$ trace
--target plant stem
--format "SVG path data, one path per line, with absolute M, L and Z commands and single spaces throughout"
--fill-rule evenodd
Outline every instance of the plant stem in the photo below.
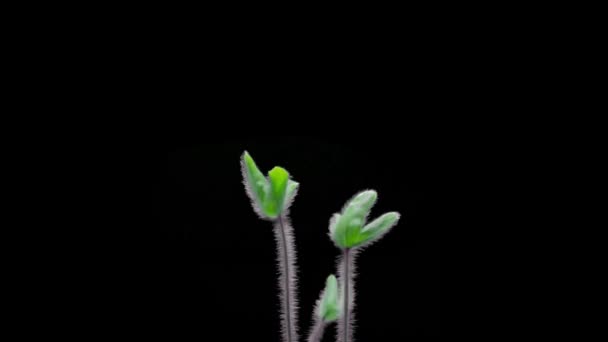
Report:
M 297 337 L 295 327 L 296 322 L 295 305 L 294 297 L 295 295 L 294 283 L 295 273 L 293 269 L 295 266 L 295 255 L 289 222 L 286 216 L 282 215 L 275 221 L 275 232 L 278 244 L 278 249 L 279 261 L 281 269 L 281 275 L 280 284 L 282 293 L 281 298 L 283 309 L 283 313 L 282 318 L 283 322 L 283 338 L 285 342 L 295 342 Z
M 345 247 L 344 252 L 344 305 L 343 309 L 344 329 L 344 342 L 348 342 L 349 324 L 350 324 L 349 319 L 349 285 L 350 287 L 349 280 L 350 276 L 349 271 L 349 263 L 350 265 L 349 257 L 349 253 L 350 249 Z
M 325 322 L 321 320 L 317 320 L 310 335 L 308 339 L 308 342 L 321 342 L 322 338 L 325 328 L 326 324 Z
M 285 310 L 286 314 L 287 328 L 288 342 L 292 342 L 291 335 L 291 316 L 290 311 L 291 304 L 289 286 L 289 264 L 288 260 L 285 260 L 284 265 L 284 274 L 283 278 L 285 295 Z M 287 240 L 285 235 L 285 231 L 282 218 L 283 217 L 279 216 L 279 224 L 281 229 L 281 233 L 283 244 L 283 252 L 286 258 L 288 258 Z

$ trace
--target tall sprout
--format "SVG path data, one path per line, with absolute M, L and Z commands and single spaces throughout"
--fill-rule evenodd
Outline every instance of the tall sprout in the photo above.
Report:
M 275 167 L 268 172 L 268 177 L 264 176 L 252 158 L 246 150 L 241 158 L 241 167 L 244 184 L 254 210 L 261 219 L 272 221 L 277 247 L 277 256 L 279 264 L 279 281 L 281 308 L 281 322 L 283 342 L 294 342 L 298 341 L 297 330 L 297 290 L 296 257 L 292 229 L 288 215 L 288 210 L 297 192 L 300 183 L 291 180 L 288 172 L 284 168 Z
M 329 226 L 330 236 L 335 245 L 342 251 L 339 266 L 339 273 L 343 296 L 343 304 L 342 316 L 338 325 L 338 342 L 352 342 L 354 319 L 352 313 L 355 301 L 355 288 L 354 284 L 355 266 L 355 260 L 361 248 L 368 246 L 377 241 L 396 225 L 400 217 L 400 213 L 394 212 L 385 213 L 368 224 L 367 219 L 378 198 L 375 190 L 367 190 L 357 194 L 347 202 L 341 212 L 333 215 Z

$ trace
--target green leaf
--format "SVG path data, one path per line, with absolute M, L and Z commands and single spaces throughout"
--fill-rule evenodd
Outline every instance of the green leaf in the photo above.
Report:
M 361 242 L 361 231 L 372 208 L 375 204 L 377 199 L 377 193 L 373 190 L 367 190 L 355 195 L 346 205 L 341 216 L 337 218 L 334 226 L 330 225 L 330 230 L 332 238 L 337 245 L 342 248 L 350 248 L 355 246 Z
M 287 192 L 285 202 L 286 204 L 291 202 L 295 196 L 299 187 L 299 183 L 291 180 L 288 181 Z
M 349 203 L 345 211 L 344 216 L 347 221 L 346 236 L 346 243 L 350 248 L 358 242 L 361 230 L 365 224 L 366 219 L 377 200 L 377 193 L 373 190 L 367 190 L 356 195 Z
M 268 172 L 268 177 L 264 176 L 255 163 L 252 158 L 246 150 L 242 156 L 241 162 L 243 175 L 248 194 L 252 200 L 254 209 L 262 219 L 276 219 L 291 203 L 297 192 L 300 183 L 291 180 L 288 172 L 283 167 L 275 167 Z
M 338 286 L 336 277 L 333 274 L 327 277 L 325 289 L 322 294 L 318 309 L 317 314 L 319 318 L 326 322 L 331 322 L 336 320 L 340 317 L 341 311 L 341 306 L 339 302 L 338 290 Z
M 399 222 L 400 214 L 397 212 L 390 212 L 382 215 L 365 226 L 361 233 L 361 243 L 366 243 L 371 242 L 376 240 L 385 234 L 389 230 Z
M 348 225 L 346 220 L 344 220 L 341 214 L 334 214 L 330 223 L 330 235 L 332 239 L 337 246 L 341 248 L 348 248 L 346 240 L 347 232 Z
M 366 190 L 356 195 L 350 202 L 349 206 L 356 206 L 362 210 L 367 216 L 375 204 L 377 200 L 377 192 L 374 190 Z
M 242 162 L 245 180 L 252 193 L 255 198 L 251 198 L 261 207 L 265 200 L 266 199 L 269 186 L 267 179 L 259 169 L 255 163 L 253 159 L 247 151 L 245 151 L 242 157 Z
M 330 220 L 330 224 L 329 226 L 330 232 L 330 236 L 333 238 L 335 234 L 336 226 L 341 216 L 339 213 L 335 213 Z
M 269 217 L 274 218 L 278 216 L 282 211 L 285 200 L 287 188 L 289 177 L 289 173 L 284 169 L 280 167 L 274 167 L 268 174 L 270 183 L 271 195 L 266 200 L 264 204 L 265 209 L 266 213 Z

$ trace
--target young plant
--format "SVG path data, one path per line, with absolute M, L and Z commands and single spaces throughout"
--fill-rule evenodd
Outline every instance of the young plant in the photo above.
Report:
M 322 338 L 325 329 L 328 324 L 335 321 L 340 317 L 342 309 L 340 304 L 342 299 L 340 294 L 338 292 L 338 285 L 336 277 L 332 274 L 326 279 L 326 288 L 322 291 L 320 299 L 317 302 L 314 312 L 314 325 L 310 332 L 308 342 L 320 342 Z
M 342 318 L 338 325 L 338 341 L 347 342 L 352 341 L 352 327 L 353 321 L 351 313 L 354 307 L 354 289 L 355 259 L 360 249 L 377 241 L 393 227 L 399 220 L 400 214 L 396 212 L 385 213 L 370 223 L 366 224 L 368 216 L 377 199 L 377 193 L 373 190 L 368 190 L 359 193 L 346 203 L 342 211 L 333 215 L 329 226 L 330 236 L 336 246 L 343 252 L 339 265 L 339 273 L 343 296 L 343 307 Z
M 283 342 L 294 342 L 298 341 L 297 330 L 297 312 L 296 289 L 297 285 L 296 264 L 296 256 L 291 226 L 288 217 L 288 210 L 297 192 L 300 183 L 291 180 L 287 171 L 280 167 L 275 167 L 268 172 L 267 178 L 260 171 L 249 153 L 245 151 L 241 159 L 241 167 L 244 185 L 249 196 L 254 210 L 261 219 L 272 221 L 278 248 L 277 252 L 280 270 L 279 285 L 280 289 L 282 328 Z
M 367 218 L 377 199 L 377 193 L 373 190 L 367 190 L 357 194 L 347 202 L 341 212 L 333 215 L 329 223 L 330 238 L 341 251 L 338 267 L 339 282 L 333 274 L 327 278 L 326 286 L 317 302 L 314 312 L 314 325 L 310 331 L 308 342 L 320 342 L 326 327 L 334 321 L 338 321 L 338 342 L 352 342 L 352 311 L 354 307 L 354 288 L 355 258 L 361 249 L 377 241 L 398 222 L 400 215 L 396 212 L 388 212 L 367 224 Z M 279 285 L 280 289 L 282 333 L 284 342 L 297 342 L 296 257 L 291 225 L 288 216 L 288 211 L 300 184 L 290 179 L 289 172 L 280 167 L 274 167 L 265 177 L 260 171 L 251 156 L 245 151 L 241 158 L 241 166 L 244 184 L 254 210 L 261 219 L 272 221 L 278 248 L 277 252 L 280 270 Z

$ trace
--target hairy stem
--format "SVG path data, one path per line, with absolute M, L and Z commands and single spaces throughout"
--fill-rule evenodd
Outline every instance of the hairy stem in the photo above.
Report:
M 290 306 L 291 308 L 291 295 L 289 287 L 289 263 L 287 259 L 284 263 L 284 274 L 283 278 L 285 295 L 284 297 L 286 317 L 287 331 L 287 341 L 292 342 L 292 338 L 291 334 L 292 330 L 292 320 Z M 279 217 L 279 223 L 281 231 L 281 236 L 283 244 L 283 253 L 288 259 L 289 255 L 288 250 L 288 245 L 286 237 L 285 230 L 282 217 Z
M 312 330 L 307 341 L 310 342 L 321 342 L 324 332 L 326 324 L 325 322 L 321 320 L 316 320 L 315 325 Z
M 282 320 L 283 340 L 286 342 L 297 342 L 296 328 L 297 320 L 296 314 L 295 289 L 295 254 L 289 221 L 286 215 L 281 215 L 275 222 L 275 234 L 278 244 L 278 253 L 280 272 L 281 301 L 282 309 Z
M 350 265 L 349 256 L 349 251 L 350 251 L 347 247 L 344 251 L 344 305 L 343 309 L 344 329 L 344 342 L 349 342 L 348 338 L 349 328 L 349 285 L 350 287 L 349 280 L 350 276 L 349 271 L 349 263 Z
M 353 342 L 353 334 L 354 314 L 353 310 L 355 305 L 355 284 L 354 279 L 356 275 L 356 265 L 355 260 L 358 253 L 357 249 L 347 248 L 342 250 L 337 267 L 340 276 L 341 300 L 343 300 L 343 306 L 340 318 L 338 321 L 338 327 L 336 337 L 337 342 Z

